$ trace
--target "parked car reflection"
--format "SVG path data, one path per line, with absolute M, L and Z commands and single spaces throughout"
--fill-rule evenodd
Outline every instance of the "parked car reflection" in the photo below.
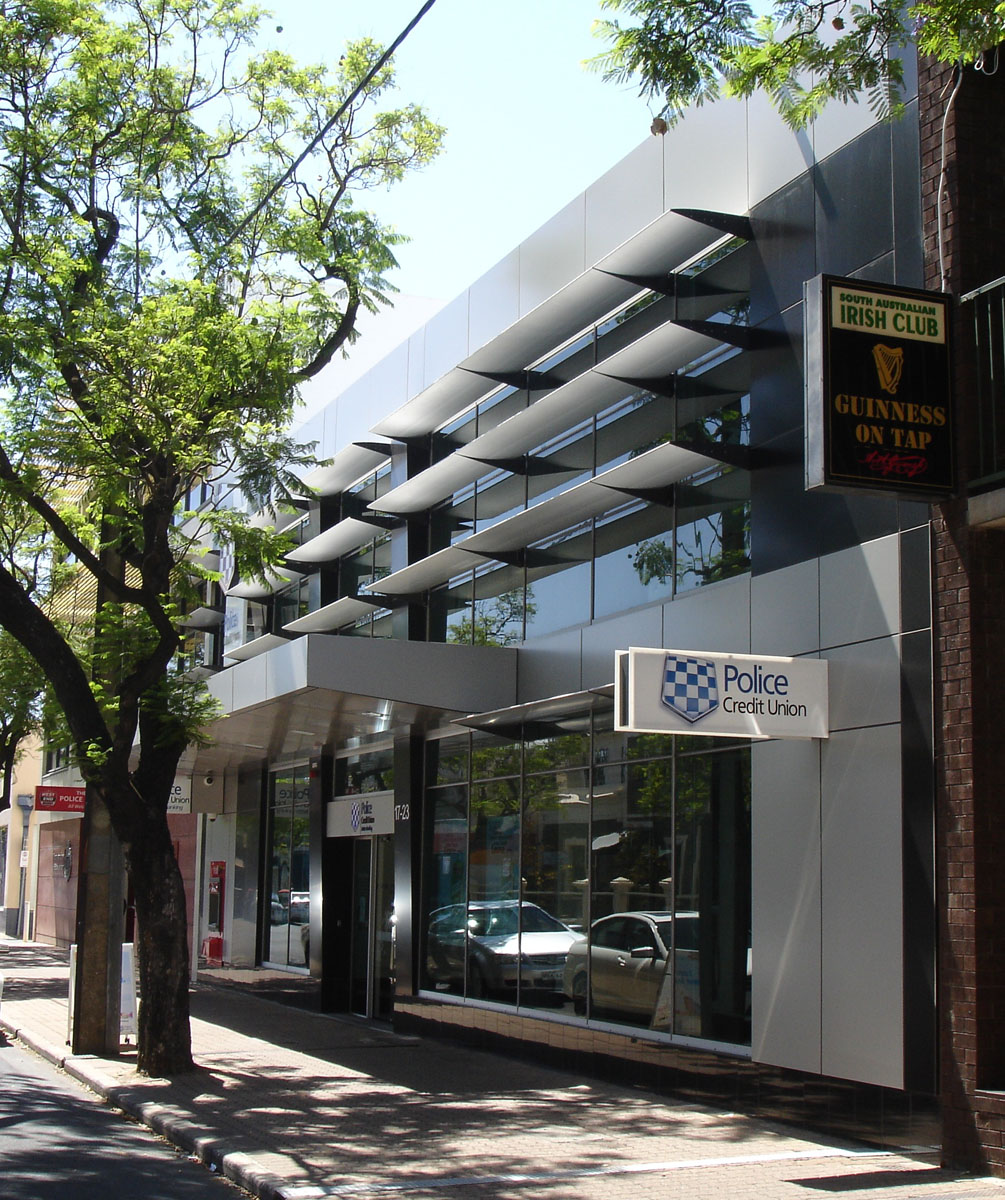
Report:
M 681 1033 L 696 1032 L 700 1017 L 698 979 L 698 912 L 636 912 L 613 914 L 592 922 L 589 949 L 585 940 L 570 947 L 564 968 L 563 991 L 572 1001 L 576 1014 L 585 1015 L 588 995 L 592 1015 L 614 1017 L 657 1028 L 670 1028 L 670 947 L 674 944 L 676 961 L 675 1014 L 674 1028 Z
M 430 913 L 428 945 L 428 974 L 432 983 L 462 991 L 467 957 L 467 995 L 474 997 L 504 996 L 516 1000 L 518 982 L 522 990 L 551 993 L 559 1001 L 568 949 L 585 939 L 534 903 L 510 901 L 478 901 L 447 906 Z

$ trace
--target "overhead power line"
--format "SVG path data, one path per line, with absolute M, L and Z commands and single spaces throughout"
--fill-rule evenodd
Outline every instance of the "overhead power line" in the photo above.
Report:
M 225 249 L 242 234 L 304 162 L 341 118 L 350 106 L 396 51 L 434 4 L 436 0 L 426 0 L 421 8 L 349 94 L 337 110 L 323 127 L 305 147 L 297 158 L 275 182 L 251 212 L 247 215 L 221 249 Z

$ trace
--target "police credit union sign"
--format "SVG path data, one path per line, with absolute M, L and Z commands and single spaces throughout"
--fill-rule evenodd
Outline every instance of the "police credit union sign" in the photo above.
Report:
M 632 648 L 616 653 L 615 692 L 615 728 L 622 731 L 758 738 L 828 738 L 829 732 L 827 660 L 714 653 L 668 649 Z
M 949 296 L 822 275 L 806 284 L 806 488 L 857 489 L 934 498 L 951 494 L 955 487 L 949 332 Z

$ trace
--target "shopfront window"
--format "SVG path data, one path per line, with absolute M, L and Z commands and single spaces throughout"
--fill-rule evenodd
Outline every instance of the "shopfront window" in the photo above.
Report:
M 750 745 L 652 734 L 628 735 L 614 731 L 609 711 L 571 716 L 549 726 L 528 724 L 520 741 L 475 732 L 468 755 L 463 735 L 429 745 L 424 877 L 427 948 L 423 987 L 469 997 L 724 1044 L 750 1044 Z
M 272 966 L 303 968 L 309 966 L 308 947 L 310 916 L 309 778 L 307 767 L 297 767 L 276 773 L 271 777 L 267 819 L 267 894 L 269 903 L 263 959 Z

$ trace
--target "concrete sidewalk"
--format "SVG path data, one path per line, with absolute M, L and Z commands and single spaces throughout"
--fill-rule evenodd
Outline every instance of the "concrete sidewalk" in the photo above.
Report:
M 200 1070 L 174 1081 L 139 1077 L 130 1052 L 117 1059 L 69 1055 L 67 1047 L 67 957 L 64 951 L 0 938 L 0 971 L 5 977 L 0 1026 L 114 1104 L 264 1200 L 370 1197 L 384 1193 L 442 1200 L 652 1200 L 746 1197 L 768 1200 L 846 1193 L 862 1198 L 1005 1198 L 1005 1183 L 942 1171 L 933 1147 L 893 1154 L 689 1103 L 675 1103 L 648 1093 L 426 1039 L 400 1037 L 379 1027 L 284 1006 L 235 988 L 199 984 L 192 992 L 193 1047 Z

